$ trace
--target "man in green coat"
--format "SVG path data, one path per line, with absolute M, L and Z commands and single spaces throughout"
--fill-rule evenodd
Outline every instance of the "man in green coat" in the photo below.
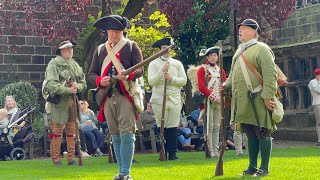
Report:
M 60 152 L 61 142 L 61 138 L 63 133 L 63 129 L 66 128 L 66 137 L 68 156 L 68 165 L 76 165 L 76 162 L 74 161 L 75 153 L 75 126 L 77 115 L 77 107 L 74 102 L 73 97 L 75 94 L 83 92 L 86 88 L 85 75 L 81 67 L 72 59 L 73 55 L 73 48 L 76 44 L 73 42 L 68 41 L 64 41 L 60 43 L 60 44 L 56 52 L 57 56 L 50 61 L 46 69 L 45 76 L 46 83 L 46 87 L 50 94 L 60 97 L 60 101 L 53 103 L 49 103 L 49 107 L 52 117 L 51 125 L 52 131 L 50 135 L 51 140 L 50 147 L 50 155 L 54 165 L 57 166 L 61 165 Z
M 248 139 L 249 165 L 242 175 L 264 176 L 269 174 L 269 164 L 272 147 L 272 142 L 271 133 L 276 130 L 275 124 L 271 118 L 271 113 L 275 107 L 275 102 L 272 100 L 277 88 L 277 73 L 274 61 L 275 59 L 274 55 L 269 46 L 264 43 L 257 41 L 260 31 L 259 23 L 252 19 L 247 19 L 238 25 L 239 31 L 239 39 L 241 42 L 233 58 L 229 77 L 224 86 L 232 91 L 231 121 L 236 123 L 241 130 L 247 134 Z M 262 75 L 263 87 L 257 79 L 252 71 L 248 67 L 248 63 L 257 68 L 258 73 Z M 248 93 L 250 92 L 245 79 L 245 74 L 242 70 L 241 66 L 247 70 L 249 79 L 252 85 L 251 92 L 254 92 L 252 99 Z M 260 151 L 261 155 L 261 164 L 259 169 L 257 169 L 257 158 Z M 243 56 L 239 56 L 242 52 Z

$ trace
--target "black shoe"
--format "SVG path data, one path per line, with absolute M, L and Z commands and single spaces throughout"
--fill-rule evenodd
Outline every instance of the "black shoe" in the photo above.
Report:
M 61 166 L 62 165 L 61 161 L 56 161 L 58 162 L 54 162 L 53 165 L 56 166 Z
M 258 170 L 258 169 L 250 167 L 246 170 L 244 172 L 243 170 L 243 175 L 254 175 Z
M 72 160 L 68 162 L 67 165 L 79 165 L 75 162 L 77 161 Z
M 169 154 L 169 156 L 168 160 L 175 160 L 180 159 L 175 155 L 177 154 Z
M 259 170 L 251 176 L 256 177 L 263 177 L 269 175 L 269 172 L 267 170 L 259 169 Z

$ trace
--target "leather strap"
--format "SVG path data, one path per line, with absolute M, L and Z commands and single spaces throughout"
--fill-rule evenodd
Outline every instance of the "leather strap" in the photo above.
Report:
M 257 79 L 261 85 L 263 85 L 263 81 L 262 77 L 258 71 L 257 71 L 256 67 L 249 62 L 242 53 L 241 56 L 243 60 L 247 66 L 252 72 Z

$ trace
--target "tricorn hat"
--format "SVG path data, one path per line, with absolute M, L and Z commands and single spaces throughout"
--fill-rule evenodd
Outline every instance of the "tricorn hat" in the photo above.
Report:
M 104 30 L 123 30 L 129 27 L 130 25 L 130 24 L 129 20 L 125 17 L 117 15 L 110 15 L 98 19 L 94 22 L 93 26 L 99 29 Z
M 261 30 L 259 25 L 255 20 L 251 19 L 245 19 L 242 23 L 238 24 L 237 27 L 238 28 L 243 25 L 248 26 L 257 31 L 259 35 L 261 32 Z
M 161 48 L 162 45 L 168 45 L 169 46 L 174 44 L 172 38 L 166 37 L 168 38 L 164 38 L 157 41 L 151 46 L 154 48 Z
M 206 56 L 212 53 L 216 53 L 219 57 L 220 53 L 220 47 L 219 46 L 215 46 L 207 49 L 201 49 L 199 55 L 201 57 Z
M 78 44 L 69 40 L 67 40 L 62 42 L 61 42 L 58 47 L 56 51 L 56 54 L 59 55 L 60 55 L 60 53 L 61 49 L 68 48 L 72 47 L 72 48 L 76 46 Z

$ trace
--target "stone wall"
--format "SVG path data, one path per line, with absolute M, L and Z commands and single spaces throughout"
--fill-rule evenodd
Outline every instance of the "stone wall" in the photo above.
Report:
M 303 42 L 316 41 L 320 41 L 320 3 L 315 5 L 311 5 L 297 10 L 292 14 L 287 22 L 285 22 L 281 28 L 273 31 L 272 33 L 272 37 L 275 41 L 273 45 L 282 46 L 300 44 Z
M 315 117 L 312 109 L 310 92 L 307 86 L 310 80 L 314 78 L 313 72 L 315 68 L 320 67 L 320 4 L 314 4 L 298 9 L 292 14 L 287 22 L 285 22 L 281 28 L 272 31 L 272 39 L 269 43 L 275 54 L 276 58 L 276 62 L 288 78 L 289 84 L 288 86 L 281 89 L 285 97 L 283 100 L 285 111 L 285 116 L 282 122 L 278 126 L 279 130 L 273 135 L 278 139 L 302 140 L 311 141 L 317 141 L 315 127 Z

